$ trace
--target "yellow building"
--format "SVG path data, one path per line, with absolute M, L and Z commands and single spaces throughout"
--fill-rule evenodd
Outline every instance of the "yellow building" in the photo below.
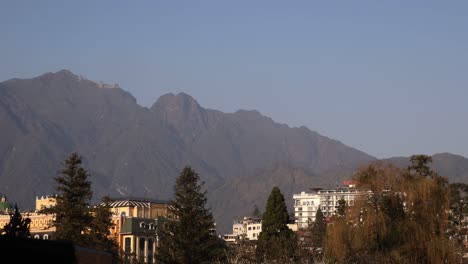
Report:
M 50 208 L 56 205 L 56 196 L 43 196 L 39 197 L 36 197 L 35 209 L 37 213 L 40 210 L 47 208 Z
M 42 209 L 45 207 L 50 207 L 56 205 L 55 197 L 51 196 L 47 196 L 43 197 L 36 197 L 36 210 L 33 212 L 22 212 L 21 214 L 23 218 L 31 218 L 30 229 L 31 237 L 37 239 L 43 239 L 47 240 L 53 238 L 53 234 L 55 233 L 55 228 L 51 226 L 54 219 L 53 215 L 49 215 L 38 213 L 38 210 Z M 10 220 L 10 214 L 2 214 L 0 217 L 0 228 L 3 228 Z
M 109 204 L 113 213 L 113 217 L 114 227 L 110 234 L 117 240 L 120 249 L 124 252 L 127 257 L 139 259 L 146 263 L 155 263 L 154 258 L 159 245 L 158 226 L 164 221 L 170 217 L 169 212 L 169 204 L 164 201 L 131 198 L 115 200 Z
M 113 214 L 112 220 L 114 224 L 109 235 L 118 242 L 119 247 L 127 256 L 141 260 L 147 263 L 154 263 L 159 243 L 158 230 L 158 226 L 163 222 L 170 218 L 169 207 L 168 202 L 156 200 L 129 198 L 115 200 L 108 205 Z M 35 211 L 21 213 L 24 218 L 31 218 L 30 231 L 31 237 L 38 239 L 54 239 L 55 227 L 52 226 L 55 216 L 39 213 L 41 209 L 52 207 L 56 205 L 56 196 L 42 196 L 36 198 L 36 206 Z M 10 221 L 10 214 L 0 214 L 0 229 Z

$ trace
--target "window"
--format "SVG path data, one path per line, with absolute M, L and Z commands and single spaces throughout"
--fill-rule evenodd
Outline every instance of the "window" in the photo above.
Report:
M 126 237 L 125 240 L 124 244 L 125 252 L 129 253 L 131 250 L 131 239 L 130 237 Z
M 256 237 L 256 233 L 253 233 L 253 237 Z
M 150 238 L 149 240 L 148 238 L 148 262 L 149 264 L 153 263 L 153 253 L 154 239 Z
M 251 227 L 248 227 L 248 230 L 251 230 Z
M 43 239 L 46 240 L 50 239 L 49 238 L 48 234 L 44 234 L 46 235 L 43 235 Z
M 302 207 L 300 207 L 299 206 L 298 211 L 302 211 Z
M 40 239 L 40 236 L 39 235 L 35 235 L 34 238 L 35 239 Z
M 139 243 L 140 255 L 143 256 L 144 254 L 145 242 L 145 238 L 141 238 L 139 239 Z

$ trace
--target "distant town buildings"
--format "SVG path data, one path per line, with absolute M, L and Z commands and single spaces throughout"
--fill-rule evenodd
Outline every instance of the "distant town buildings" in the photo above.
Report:
M 225 234 L 222 238 L 227 242 L 235 242 L 242 239 L 251 240 L 257 240 L 262 228 L 261 219 L 253 217 L 245 217 L 241 220 L 235 220 L 233 224 L 232 234 Z
M 363 191 L 356 189 L 353 182 L 348 181 L 343 183 L 347 186 L 334 189 L 324 190 L 318 188 L 316 189 L 312 189 L 311 192 L 303 192 L 293 195 L 294 203 L 294 212 L 295 220 L 299 228 L 307 228 L 309 224 L 315 221 L 317 210 L 320 208 L 324 216 L 328 218 L 335 214 L 339 199 L 345 200 L 346 204 L 352 206 L 357 196 L 362 195 Z
M 134 198 L 121 198 L 108 204 L 113 214 L 112 219 L 114 225 L 110 231 L 110 236 L 117 241 L 120 249 L 130 258 L 143 261 L 145 263 L 154 263 L 159 243 L 158 228 L 160 224 L 170 218 L 169 207 L 168 202 L 164 201 Z M 40 239 L 49 240 L 54 238 L 55 229 L 52 225 L 54 219 L 54 215 L 40 213 L 41 209 L 50 208 L 56 205 L 56 196 L 42 196 L 36 198 L 36 207 L 34 211 L 28 212 L 22 212 L 22 217 L 31 219 L 30 229 L 31 237 L 35 239 Z M 10 221 L 10 217 L 9 213 L 12 209 L 4 194 L 0 199 L 0 228 L 2 228 Z
M 55 196 L 45 196 L 40 197 L 36 197 L 36 206 L 35 211 L 29 212 L 22 212 L 21 214 L 23 218 L 31 218 L 30 229 L 31 237 L 35 239 L 41 239 L 48 240 L 52 238 L 55 232 L 55 228 L 51 226 L 54 219 L 54 215 L 48 215 L 40 213 L 39 214 L 39 210 L 46 208 L 53 207 L 56 203 Z M 3 228 L 10 220 L 10 216 L 7 211 L 3 211 L 0 215 L 0 228 Z M 2 197 L 3 204 L 8 204 L 5 194 Z
M 235 220 L 233 224 L 232 233 L 223 235 L 224 240 L 229 243 L 235 243 L 241 240 L 258 240 L 258 236 L 259 236 L 262 230 L 262 219 L 254 217 L 245 217 L 241 220 Z M 297 231 L 297 224 L 288 224 L 289 228 L 294 231 Z

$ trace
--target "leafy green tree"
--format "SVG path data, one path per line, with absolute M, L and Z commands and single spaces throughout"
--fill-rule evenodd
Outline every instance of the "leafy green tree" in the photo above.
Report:
M 315 221 L 313 222 L 311 230 L 312 240 L 312 245 L 315 247 L 322 247 L 323 243 L 323 240 L 326 234 L 326 232 L 327 224 L 324 216 L 320 208 L 319 208 L 316 213 Z
M 266 209 L 263 215 L 262 222 L 262 230 L 258 238 L 258 244 L 256 252 L 259 261 L 286 263 L 294 260 L 297 247 L 297 239 L 295 234 L 287 225 L 289 222 L 289 216 L 283 195 L 278 187 L 274 187 L 272 190 L 267 202 Z
M 110 237 L 110 230 L 114 225 L 112 221 L 112 212 L 109 205 L 112 201 L 109 197 L 106 196 L 102 198 L 102 203 L 94 208 L 93 217 L 94 215 L 91 225 L 90 234 L 90 238 L 93 248 L 111 253 L 117 259 L 119 250 L 117 243 L 116 238 Z
M 183 264 L 190 263 L 212 263 L 224 257 L 225 249 L 224 241 L 216 237 L 214 221 L 210 210 L 206 208 L 207 196 L 207 192 L 202 190 L 203 185 L 200 181 L 199 175 L 190 167 L 185 167 L 176 181 L 175 190 L 175 198 L 170 204 L 170 214 L 174 216 L 175 221 L 168 221 L 164 224 L 160 234 L 160 246 L 157 258 L 160 263 L 179 263 Z
M 23 219 L 23 218 L 20 213 L 16 204 L 15 205 L 14 211 L 10 214 L 10 221 L 4 227 L 1 233 L 3 236 L 8 237 L 25 238 L 29 238 L 30 236 L 30 223 L 32 221 L 28 218 Z
M 59 193 L 56 198 L 56 206 L 42 210 L 45 212 L 55 214 L 55 219 L 52 225 L 56 227 L 56 238 L 62 240 L 69 240 L 80 246 L 90 246 L 91 243 L 89 235 L 89 230 L 92 224 L 93 218 L 90 206 L 90 201 L 92 197 L 91 183 L 88 179 L 89 175 L 87 171 L 81 166 L 82 160 L 80 156 L 76 153 L 72 153 L 62 164 L 63 168 L 55 179 L 57 185 L 56 189 Z

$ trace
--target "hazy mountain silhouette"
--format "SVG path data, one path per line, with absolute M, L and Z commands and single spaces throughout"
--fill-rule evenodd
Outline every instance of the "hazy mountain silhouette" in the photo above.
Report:
M 110 85 L 88 80 L 69 71 L 63 70 L 55 73 L 49 73 L 30 79 L 12 79 L 0 83 L 0 182 L 0 193 L 5 193 L 23 208 L 33 208 L 35 195 L 53 194 L 55 190 L 54 178 L 60 168 L 60 164 L 71 152 L 76 151 L 84 158 L 84 165 L 90 172 L 96 200 L 103 195 L 120 196 L 138 196 L 161 199 L 171 199 L 175 180 L 184 165 L 190 165 L 199 173 L 209 191 L 209 201 L 221 231 L 227 231 L 233 217 L 241 216 L 250 212 L 255 204 L 262 208 L 272 187 L 280 186 L 288 203 L 292 202 L 291 194 L 315 186 L 333 185 L 351 174 L 354 169 L 376 159 L 365 153 L 323 136 L 304 127 L 292 128 L 283 124 L 279 124 L 255 111 L 240 110 L 234 113 L 227 113 L 203 108 L 191 96 L 184 93 L 163 95 L 149 108 L 138 105 L 134 97 L 116 85 Z M 466 179 L 466 159 L 462 158 L 454 164 L 450 155 L 440 167 L 451 177 L 453 164 L 461 172 L 453 175 L 456 180 Z

